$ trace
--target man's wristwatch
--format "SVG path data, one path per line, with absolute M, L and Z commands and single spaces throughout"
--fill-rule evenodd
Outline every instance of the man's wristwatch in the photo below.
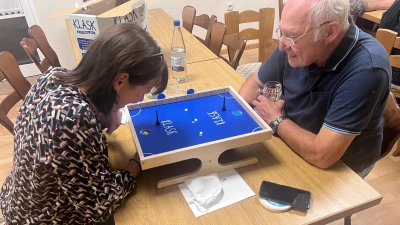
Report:
M 286 116 L 279 116 L 279 117 L 272 121 L 269 125 L 270 126 L 272 130 L 272 134 L 275 134 L 277 130 L 278 126 L 280 123 L 281 122 L 285 119 L 286 119 Z

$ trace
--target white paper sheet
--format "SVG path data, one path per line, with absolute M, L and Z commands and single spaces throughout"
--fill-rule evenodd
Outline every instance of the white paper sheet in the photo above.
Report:
M 222 185 L 224 194 L 219 202 L 212 206 L 206 211 L 201 211 L 193 204 L 188 204 L 195 216 L 198 217 L 208 213 L 224 207 L 232 204 L 255 195 L 255 194 L 235 170 L 230 170 L 218 174 Z M 181 191 L 187 202 L 190 202 L 191 194 L 185 183 L 183 183 L 178 185 Z

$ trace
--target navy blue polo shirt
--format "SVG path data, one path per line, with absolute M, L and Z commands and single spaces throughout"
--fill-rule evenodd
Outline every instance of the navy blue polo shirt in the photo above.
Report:
M 383 113 L 390 89 L 391 77 L 391 68 L 388 55 L 382 45 L 371 36 L 363 32 L 355 25 L 350 17 L 350 26 L 343 39 L 337 48 L 322 67 L 318 67 L 314 64 L 307 67 L 294 68 L 289 65 L 286 52 L 282 52 L 277 48 L 265 63 L 261 67 L 258 73 L 258 79 L 261 84 L 267 81 L 278 81 L 282 83 L 285 100 L 284 113 L 294 122 L 304 129 L 317 134 L 323 126 L 333 131 L 351 135 L 357 135 L 344 154 L 341 160 L 356 172 L 360 172 L 367 167 L 371 165 L 379 158 L 382 140 Z

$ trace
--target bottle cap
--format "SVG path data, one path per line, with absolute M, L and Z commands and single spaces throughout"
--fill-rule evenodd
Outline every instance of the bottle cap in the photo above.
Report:
M 259 197 L 259 200 L 262 205 L 266 208 L 272 211 L 277 212 L 284 212 L 289 210 L 293 206 L 285 204 L 273 201 L 268 199 L 264 199 Z
M 180 20 L 174 20 L 174 26 L 180 26 Z

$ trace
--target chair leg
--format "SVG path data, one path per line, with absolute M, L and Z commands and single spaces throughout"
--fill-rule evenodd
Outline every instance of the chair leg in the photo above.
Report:
M 351 225 L 351 215 L 350 215 L 346 217 L 344 219 L 344 225 Z

